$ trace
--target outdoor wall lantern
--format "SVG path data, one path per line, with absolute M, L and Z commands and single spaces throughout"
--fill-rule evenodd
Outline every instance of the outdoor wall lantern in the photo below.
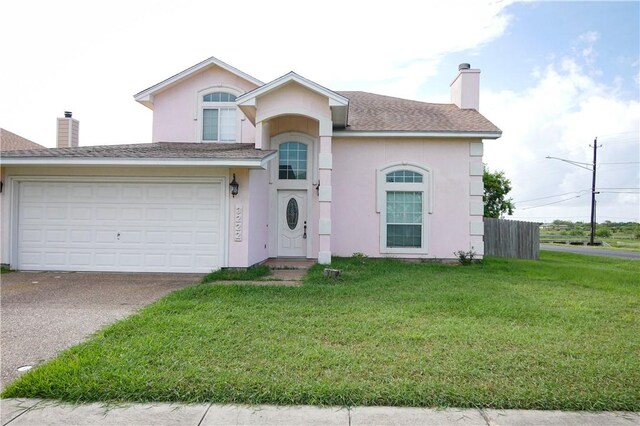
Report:
M 317 195 L 319 195 L 320 183 L 319 179 L 317 185 L 315 185 L 315 190 L 316 188 Z
M 231 193 L 234 198 L 238 193 L 239 191 L 239 185 L 236 180 L 236 176 L 234 172 L 233 177 L 233 178 L 230 184 Z

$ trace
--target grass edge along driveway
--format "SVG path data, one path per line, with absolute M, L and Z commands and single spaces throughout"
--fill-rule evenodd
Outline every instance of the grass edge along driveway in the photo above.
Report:
M 345 271 L 338 283 L 323 278 L 321 265 L 311 269 L 302 288 L 202 285 L 176 291 L 131 317 L 102 330 L 86 342 L 63 352 L 58 358 L 24 375 L 5 390 L 3 397 L 53 398 L 69 401 L 160 401 L 270 404 L 436 406 L 582 410 L 640 410 L 640 289 L 637 281 L 640 265 L 637 261 L 543 252 L 540 262 L 489 258 L 482 264 L 468 267 L 432 264 L 407 264 L 392 260 L 336 259 L 333 265 Z

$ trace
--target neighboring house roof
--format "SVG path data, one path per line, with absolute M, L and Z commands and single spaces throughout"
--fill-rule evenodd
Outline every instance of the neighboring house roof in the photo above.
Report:
M 4 129 L 0 128 L 0 151 L 26 150 L 37 149 L 41 149 L 45 147 L 20 136 Z
M 338 93 L 349 99 L 348 126 L 342 131 L 335 132 L 340 135 L 346 135 L 350 132 L 410 132 L 459 133 L 479 134 L 483 137 L 500 136 L 502 131 L 477 111 L 472 109 L 461 109 L 453 104 L 440 104 L 420 102 L 359 91 L 339 91 Z
M 2 152 L 1 156 L 3 165 L 49 164 L 98 165 L 192 165 L 258 167 L 264 168 L 267 162 L 275 156 L 275 151 L 254 149 L 254 144 L 159 142 L 138 144 L 98 146 L 86 146 L 69 148 L 41 149 L 25 151 Z
M 217 66 L 250 82 L 258 86 L 264 85 L 263 82 L 212 56 L 209 58 L 181 72 L 134 95 L 135 100 L 152 109 L 153 109 L 153 95 L 158 92 L 179 82 L 203 70 L 212 66 Z

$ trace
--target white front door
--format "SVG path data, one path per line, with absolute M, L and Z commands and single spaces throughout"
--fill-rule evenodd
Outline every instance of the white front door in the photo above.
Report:
M 278 195 L 278 256 L 306 257 L 307 253 L 307 190 L 279 190 Z

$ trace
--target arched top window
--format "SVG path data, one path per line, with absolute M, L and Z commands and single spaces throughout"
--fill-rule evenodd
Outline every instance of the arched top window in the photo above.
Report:
M 234 142 L 236 139 L 236 129 L 237 125 L 236 120 L 236 108 L 233 104 L 236 99 L 236 95 L 226 92 L 212 92 L 202 96 L 202 140 L 206 142 Z
M 428 253 L 428 222 L 427 218 L 431 210 L 431 195 L 430 186 L 432 178 L 430 169 L 420 164 L 412 164 L 403 162 L 389 165 L 378 170 L 377 181 L 377 211 L 381 213 L 380 230 L 380 253 L 417 254 Z
M 236 102 L 236 96 L 230 93 L 224 92 L 212 92 L 214 93 L 209 93 L 203 96 L 203 102 Z
M 279 179 L 288 180 L 303 180 L 307 179 L 307 145 L 303 143 L 291 141 L 280 144 L 279 149 Z
M 423 178 L 422 174 L 413 171 L 407 170 L 398 170 L 386 174 L 386 182 L 391 183 L 423 183 Z

